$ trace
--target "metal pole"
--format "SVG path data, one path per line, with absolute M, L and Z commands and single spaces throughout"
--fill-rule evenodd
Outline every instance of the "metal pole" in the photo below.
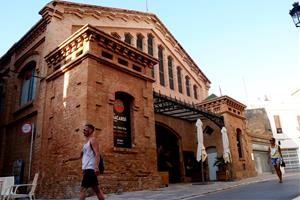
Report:
M 34 123 L 32 123 L 31 138 L 30 149 L 29 164 L 28 180 L 29 182 L 31 175 L 32 161 L 32 157 L 33 143 L 34 128 Z
M 202 178 L 202 182 L 204 182 L 204 178 L 203 165 L 202 158 L 200 162 L 201 162 L 201 168 Z

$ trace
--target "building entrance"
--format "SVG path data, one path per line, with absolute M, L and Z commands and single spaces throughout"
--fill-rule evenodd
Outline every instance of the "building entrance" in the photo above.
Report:
M 157 149 L 158 167 L 158 171 L 165 171 L 169 172 L 169 182 L 171 183 L 175 183 L 180 182 L 180 172 L 179 145 L 179 141 L 177 136 L 169 129 L 161 125 L 156 125 L 156 139 Z

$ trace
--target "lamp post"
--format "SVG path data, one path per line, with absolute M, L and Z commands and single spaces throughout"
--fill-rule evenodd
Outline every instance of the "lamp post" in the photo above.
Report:
M 289 11 L 289 13 L 291 16 L 296 27 L 300 27 L 300 7 L 299 2 L 295 2 L 294 1 L 292 10 Z
M 290 14 L 293 20 L 296 27 L 300 27 L 300 7 L 299 2 L 295 2 L 294 4 L 293 2 L 293 6 L 292 10 L 290 10 L 289 14 Z

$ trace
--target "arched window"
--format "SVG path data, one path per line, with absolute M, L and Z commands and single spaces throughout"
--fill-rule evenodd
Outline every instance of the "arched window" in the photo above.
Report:
M 163 51 L 163 47 L 159 46 L 158 48 L 158 52 L 159 68 L 160 84 L 163 86 L 165 86 L 164 71 L 164 64 Z
M 19 78 L 22 80 L 21 91 L 20 100 L 20 104 L 21 106 L 33 100 L 34 96 L 35 96 L 36 82 L 36 78 L 34 77 L 36 74 L 36 62 L 32 61 L 33 62 L 28 63 L 20 73 L 20 74 Z
M 196 85 L 193 86 L 194 98 L 197 99 L 198 99 L 198 89 Z
M 181 94 L 182 92 L 182 81 L 181 68 L 179 67 L 177 67 L 177 74 L 178 86 L 178 90 Z
M 170 89 L 174 90 L 174 86 L 173 73 L 173 61 L 172 57 L 169 56 L 168 59 L 168 67 L 169 79 L 169 83 Z
M 152 34 L 148 34 L 147 44 L 148 48 L 148 54 L 152 56 L 154 55 L 153 46 L 154 38 Z M 153 68 L 151 70 L 152 77 L 154 78 L 155 74 L 154 73 L 154 65 Z
M 125 33 L 125 40 L 124 41 L 129 44 L 131 45 L 132 43 L 132 35 L 129 33 Z
M 185 77 L 186 81 L 186 92 L 187 96 L 190 96 L 190 78 L 187 76 Z
M 132 105 L 134 98 L 130 95 L 126 93 L 122 92 L 116 92 L 115 95 L 115 100 L 113 110 L 114 114 L 113 119 L 113 125 L 114 143 L 114 147 L 131 148 L 132 146 L 132 141 L 131 120 L 132 116 L 131 112 L 132 108 Z
M 148 54 L 152 56 L 153 56 L 154 53 L 153 48 L 153 40 L 154 38 L 152 34 L 148 34 L 147 47 L 148 45 Z
M 236 139 L 237 147 L 239 158 L 242 158 L 243 156 L 242 151 L 241 136 L 241 131 L 242 130 L 238 129 L 236 131 Z
M 142 34 L 138 33 L 140 34 L 137 34 L 136 42 L 137 48 L 138 49 L 143 51 L 143 38 L 144 38 Z

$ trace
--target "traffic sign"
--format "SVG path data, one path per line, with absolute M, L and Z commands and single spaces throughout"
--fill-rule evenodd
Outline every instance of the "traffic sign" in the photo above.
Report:
M 26 134 L 31 132 L 32 130 L 32 124 L 30 122 L 26 122 L 22 125 L 21 130 L 22 128 L 22 133 Z

